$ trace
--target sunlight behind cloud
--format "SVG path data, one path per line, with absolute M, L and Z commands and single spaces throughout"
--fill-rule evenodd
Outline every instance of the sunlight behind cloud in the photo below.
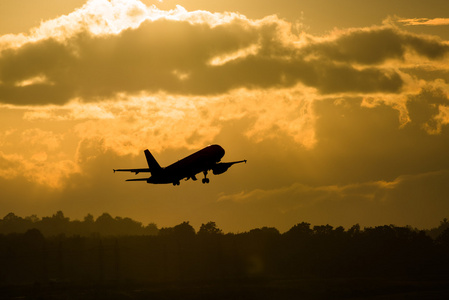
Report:
M 212 13 L 205 11 L 201 11 L 189 12 L 179 5 L 174 9 L 165 11 L 159 9 L 153 5 L 148 7 L 139 0 L 89 0 L 87 3 L 70 14 L 61 16 L 52 20 L 42 21 L 39 27 L 34 28 L 27 34 L 23 33 L 14 35 L 11 34 L 0 36 L 0 50 L 11 47 L 15 48 L 19 47 L 28 42 L 36 42 L 44 39 L 51 38 L 60 41 L 65 41 L 73 35 L 86 31 L 94 35 L 103 35 L 118 34 L 124 30 L 138 28 L 145 20 L 154 21 L 165 19 L 175 21 L 186 21 L 192 24 L 199 24 L 206 23 L 212 26 L 217 26 L 221 24 L 228 23 L 237 18 L 246 18 L 236 13 Z
M 49 81 L 47 77 L 45 76 L 39 76 L 39 75 L 28 79 L 26 79 L 15 84 L 16 86 L 20 87 L 24 87 L 37 84 L 48 84 L 52 85 L 53 83 Z
M 80 172 L 79 166 L 71 160 L 50 160 L 46 152 L 40 152 L 29 155 L 31 156 L 15 154 L 6 154 L 0 151 L 0 177 L 8 179 L 13 179 L 19 177 L 24 178 L 28 181 L 43 186 L 55 189 L 61 189 L 67 185 L 69 177 L 72 175 Z
M 236 52 L 231 53 L 212 58 L 209 63 L 210 65 L 215 66 L 219 66 L 240 58 L 244 58 L 249 55 L 256 55 L 258 51 L 261 47 L 255 44 L 246 48 L 237 50 Z

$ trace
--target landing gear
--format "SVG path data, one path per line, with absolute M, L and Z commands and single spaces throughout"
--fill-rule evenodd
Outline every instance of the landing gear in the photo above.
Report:
M 205 184 L 205 183 L 209 183 L 209 179 L 207 177 L 207 173 L 209 172 L 205 171 L 202 173 L 204 174 L 204 178 L 202 179 L 202 183 Z

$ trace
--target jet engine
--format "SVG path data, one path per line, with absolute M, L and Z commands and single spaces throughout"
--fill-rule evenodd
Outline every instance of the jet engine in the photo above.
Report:
M 214 175 L 218 175 L 223 173 L 227 171 L 232 165 L 232 163 L 217 163 L 212 169 L 212 171 Z

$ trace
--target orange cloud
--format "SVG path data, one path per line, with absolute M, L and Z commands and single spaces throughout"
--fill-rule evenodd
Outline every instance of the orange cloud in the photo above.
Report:
M 247 192 L 240 192 L 236 194 L 228 195 L 221 195 L 217 201 L 231 201 L 235 202 L 260 201 L 267 201 L 268 198 L 272 201 L 294 197 L 295 201 L 288 201 L 292 206 L 287 209 L 297 209 L 306 206 L 314 205 L 316 202 L 329 201 L 341 201 L 346 198 L 351 197 L 356 197 L 372 201 L 385 201 L 384 197 L 385 191 L 392 189 L 403 179 L 397 178 L 396 180 L 389 182 L 384 181 L 368 182 L 357 184 L 351 184 L 340 186 L 336 185 L 322 186 L 309 186 L 299 183 L 295 183 L 290 186 L 268 190 L 258 189 Z
M 67 183 L 68 177 L 72 175 L 80 172 L 79 166 L 74 162 L 70 160 L 57 160 L 53 161 L 49 159 L 46 152 L 39 152 L 29 156 L 18 154 L 6 154 L 0 151 L 0 177 L 7 179 L 13 179 L 18 177 L 22 177 L 31 182 L 34 182 L 40 185 L 49 187 L 55 189 L 62 189 Z
M 399 19 L 398 22 L 400 22 L 407 26 L 415 26 L 419 25 L 430 26 L 442 26 L 449 25 L 449 18 L 412 18 L 410 19 Z

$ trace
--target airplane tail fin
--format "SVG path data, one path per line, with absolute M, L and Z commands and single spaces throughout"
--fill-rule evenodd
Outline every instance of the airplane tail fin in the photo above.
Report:
M 157 173 L 162 169 L 156 160 L 147 148 L 145 151 L 144 151 L 147 162 L 151 173 Z

